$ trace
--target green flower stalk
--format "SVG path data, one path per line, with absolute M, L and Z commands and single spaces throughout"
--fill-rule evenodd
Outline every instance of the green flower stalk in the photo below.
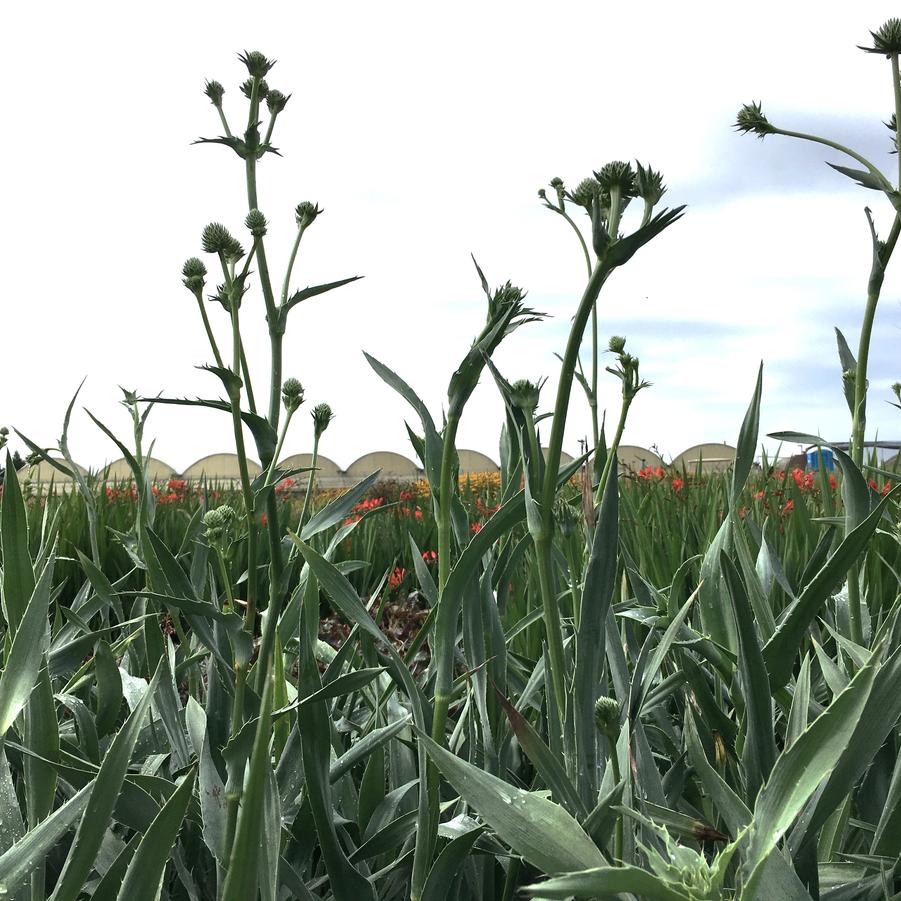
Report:
M 864 187 L 881 192 L 885 195 L 895 212 L 890 232 L 885 241 L 879 240 L 869 209 L 865 210 L 872 243 L 872 256 L 855 369 L 853 373 L 845 372 L 843 378 L 851 404 L 852 421 L 850 449 L 853 462 L 861 469 L 863 463 L 866 422 L 869 353 L 874 321 L 886 267 L 893 254 L 901 229 L 901 153 L 898 156 L 896 180 L 894 184 L 878 167 L 860 153 L 835 141 L 815 135 L 784 129 L 771 123 L 762 110 L 762 104 L 758 102 L 744 105 L 737 115 L 735 126 L 740 132 L 756 134 L 761 138 L 771 135 L 779 135 L 824 145 L 861 164 L 862 170 L 829 163 L 834 169 Z M 901 71 L 898 64 L 901 51 L 901 19 L 887 20 L 876 32 L 872 32 L 873 46 L 863 48 L 866 52 L 884 55 L 889 59 L 895 110 L 890 124 L 894 132 L 892 142 L 896 152 L 901 143 Z M 851 638 L 858 643 L 863 643 L 863 622 L 860 593 L 859 564 L 851 567 L 848 580 Z M 849 518 L 846 525 L 851 529 L 851 522 Z
M 334 417 L 331 407 L 324 402 L 314 407 L 311 413 L 314 427 L 314 439 L 310 471 L 299 525 L 297 530 L 298 534 L 309 517 L 317 472 L 319 444 L 322 435 L 326 430 Z

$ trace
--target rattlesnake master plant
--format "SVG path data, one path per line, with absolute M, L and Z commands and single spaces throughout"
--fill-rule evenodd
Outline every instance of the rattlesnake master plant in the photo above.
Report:
M 864 210 L 871 239 L 872 250 L 864 309 L 856 360 L 842 332 L 836 329 L 844 389 L 852 418 L 850 450 L 851 458 L 859 468 L 863 465 L 866 424 L 869 353 L 874 320 L 887 266 L 893 254 L 901 229 L 901 155 L 896 155 L 901 142 L 901 71 L 898 64 L 901 47 L 901 19 L 892 18 L 871 34 L 873 46 L 860 48 L 867 52 L 884 55 L 889 60 L 894 108 L 890 122 L 891 144 L 897 160 L 897 170 L 894 182 L 859 152 L 827 138 L 782 128 L 771 123 L 763 113 L 761 102 L 747 104 L 740 109 L 734 126 L 741 132 L 757 134 L 761 139 L 771 135 L 780 135 L 823 145 L 862 165 L 864 169 L 852 168 L 829 162 L 832 168 L 864 187 L 882 193 L 894 211 L 891 226 L 886 240 L 879 239 L 869 207 Z M 858 569 L 853 567 L 849 579 L 850 611 L 852 636 L 857 643 L 863 642 L 863 618 Z M 849 518 L 847 525 L 851 529 L 856 523 Z
M 286 436 L 305 395 L 300 382 L 283 374 L 283 341 L 290 310 L 353 279 L 293 290 L 292 278 L 303 235 L 323 211 L 307 201 L 286 213 L 295 238 L 279 281 L 271 273 L 266 243 L 286 218 L 259 202 L 255 166 L 268 155 L 287 97 L 271 85 L 275 64 L 260 52 L 247 52 L 236 97 L 248 124 L 233 131 L 232 95 L 217 81 L 205 86 L 224 134 L 203 142 L 228 146 L 242 159 L 247 199 L 242 228 L 212 222 L 180 275 L 199 310 L 222 399 L 147 398 L 123 392 L 134 435 L 129 447 L 96 419 L 133 471 L 134 509 L 124 523 L 71 459 L 66 417 L 56 459 L 22 435 L 32 454 L 74 481 L 74 494 L 27 498 L 8 456 L 0 505 L 2 660 L 0 683 L 0 894 L 17 899 L 348 901 L 509 901 L 517 896 L 760 901 L 894 897 L 901 888 L 901 621 L 901 553 L 896 492 L 870 486 L 860 462 L 867 356 L 838 343 L 856 435 L 851 454 L 834 449 L 841 471 L 833 493 L 825 473 L 772 476 L 761 499 L 747 486 L 757 447 L 762 372 L 740 427 L 734 469 L 727 475 L 650 470 L 618 479 L 616 453 L 629 404 L 644 386 L 631 337 L 613 336 L 606 347 L 622 395 L 620 421 L 609 448 L 598 419 L 582 458 L 560 465 L 573 381 L 579 379 L 597 409 L 599 296 L 610 275 L 681 216 L 682 208 L 659 210 L 664 179 L 648 166 L 614 160 L 571 190 L 555 178 L 542 199 L 575 230 L 589 279 L 575 306 L 551 405 L 543 379 L 506 380 L 494 357 L 518 326 L 543 324 L 511 281 L 493 289 L 477 269 L 488 308 L 450 381 L 441 420 L 399 375 L 371 356 L 370 365 L 416 414 L 407 430 L 428 484 L 405 487 L 397 505 L 367 496 L 379 473 L 326 502 L 313 496 L 320 442 L 333 416 L 325 403 L 312 408 L 313 454 L 301 510 L 282 496 L 292 474 L 279 467 Z M 179 510 L 157 501 L 143 437 L 149 411 L 163 402 L 229 414 L 241 471 L 236 491 L 203 484 Z M 456 435 L 473 390 L 487 368 L 503 398 L 502 467 L 489 509 L 461 477 Z M 264 314 L 269 332 L 268 394 L 255 394 L 242 323 Z M 429 545 L 421 546 L 403 524 L 378 558 L 374 543 L 416 493 Z M 878 289 L 897 236 L 898 216 L 886 242 L 875 239 L 871 289 Z M 895 25 L 874 34 L 873 50 L 887 54 L 898 86 Z M 752 106 L 738 122 L 746 131 L 785 134 Z M 586 378 L 577 356 L 592 319 L 592 370 Z M 246 441 L 252 440 L 262 467 L 252 478 Z M 73 554 L 69 518 L 86 534 Z M 880 187 L 880 177 L 865 167 L 853 177 Z

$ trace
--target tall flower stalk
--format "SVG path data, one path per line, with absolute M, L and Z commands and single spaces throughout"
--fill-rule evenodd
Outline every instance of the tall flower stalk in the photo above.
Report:
M 888 236 L 884 241 L 878 237 L 870 208 L 864 210 L 871 239 L 871 259 L 856 359 L 850 356 L 844 337 L 839 332 L 839 346 L 846 392 L 852 418 L 850 448 L 851 459 L 858 468 L 863 468 L 866 428 L 869 354 L 875 317 L 886 269 L 901 233 L 901 155 L 897 152 L 901 144 L 901 73 L 898 68 L 901 51 L 901 19 L 893 17 L 872 34 L 872 46 L 860 48 L 866 52 L 885 56 L 890 64 L 894 111 L 887 125 L 891 134 L 891 144 L 897 160 L 896 182 L 892 182 L 874 163 L 855 150 L 828 138 L 776 126 L 763 114 L 761 102 L 746 104 L 738 113 L 735 126 L 740 132 L 754 134 L 762 139 L 770 135 L 779 135 L 822 145 L 839 152 L 864 168 L 860 169 L 829 163 L 831 167 L 863 187 L 883 193 L 893 208 L 894 214 Z M 864 639 L 862 602 L 860 592 L 860 568 L 856 563 L 850 570 L 848 584 L 851 638 L 862 645 Z M 847 516 L 846 531 L 851 531 L 856 524 Z

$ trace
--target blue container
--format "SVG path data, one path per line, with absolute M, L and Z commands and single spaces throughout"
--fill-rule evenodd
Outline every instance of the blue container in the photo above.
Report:
M 807 468 L 810 470 L 819 470 L 819 459 L 821 454 L 825 468 L 831 473 L 834 469 L 834 458 L 832 450 L 825 448 L 819 449 L 815 449 L 807 453 Z

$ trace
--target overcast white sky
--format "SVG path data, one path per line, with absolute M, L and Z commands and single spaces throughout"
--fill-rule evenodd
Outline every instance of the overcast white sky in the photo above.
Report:
M 884 234 L 891 220 L 888 202 L 828 169 L 840 156 L 778 137 L 761 142 L 730 130 L 740 104 L 761 98 L 772 122 L 853 143 L 896 176 L 886 128 L 892 102 L 888 62 L 857 50 L 898 4 L 723 3 L 339 3 L 57 3 L 9 6 L 2 69 L 8 104 L 2 158 L 4 268 L 0 421 L 52 446 L 72 392 L 87 375 L 80 401 L 125 438 L 130 433 L 118 385 L 151 394 L 219 396 L 214 378 L 192 367 L 210 360 L 194 299 L 180 284 L 180 264 L 199 251 L 200 230 L 212 219 L 227 223 L 244 240 L 245 193 L 242 162 L 224 146 L 191 146 L 192 139 L 221 133 L 216 113 L 202 92 L 205 77 L 222 81 L 233 128 L 246 116 L 237 51 L 257 48 L 278 59 L 268 84 L 292 95 L 273 139 L 284 155 L 260 163 L 260 207 L 270 220 L 268 256 L 278 282 L 293 238 L 293 206 L 316 200 L 326 211 L 305 237 L 294 288 L 361 273 L 366 280 L 303 304 L 291 314 L 285 348 L 285 373 L 303 381 L 310 405 L 327 400 L 338 414 L 321 448 L 343 467 L 370 450 L 389 449 L 412 455 L 402 423 L 411 411 L 367 368 L 363 348 L 403 375 L 439 416 L 449 377 L 484 321 L 484 299 L 469 256 L 473 252 L 493 285 L 511 278 L 552 319 L 520 329 L 502 348 L 496 360 L 508 378 L 549 376 L 544 407 L 552 403 L 560 352 L 585 278 L 580 252 L 564 222 L 540 206 L 535 191 L 557 175 L 573 185 L 612 158 L 641 159 L 664 171 L 670 205 L 688 203 L 687 215 L 611 279 L 600 300 L 601 334 L 623 333 L 654 387 L 638 396 L 624 441 L 659 448 L 668 457 L 699 441 L 735 441 L 760 358 L 765 361 L 763 432 L 792 428 L 842 439 L 849 432 L 832 329 L 837 324 L 856 348 L 871 251 L 862 207 L 869 203 Z M 899 279 L 898 260 L 885 282 L 872 348 L 870 432 L 890 439 L 901 433 L 887 386 L 901 377 Z M 219 413 L 162 406 L 149 417 L 156 455 L 180 470 L 209 452 L 233 449 L 229 418 Z M 463 418 L 458 444 L 496 456 L 501 407 L 492 380 L 483 379 Z M 261 299 L 255 289 L 242 307 L 258 394 L 263 394 L 269 356 Z M 120 454 L 79 409 L 71 429 L 72 454 L 82 464 L 96 466 Z M 584 397 L 574 391 L 566 447 L 573 453 L 590 423 Z M 309 449 L 309 417 L 300 414 L 286 450 Z M 603 399 L 616 415 L 618 382 L 606 375 Z M 213 304 L 209 312 L 222 329 L 225 315 Z

